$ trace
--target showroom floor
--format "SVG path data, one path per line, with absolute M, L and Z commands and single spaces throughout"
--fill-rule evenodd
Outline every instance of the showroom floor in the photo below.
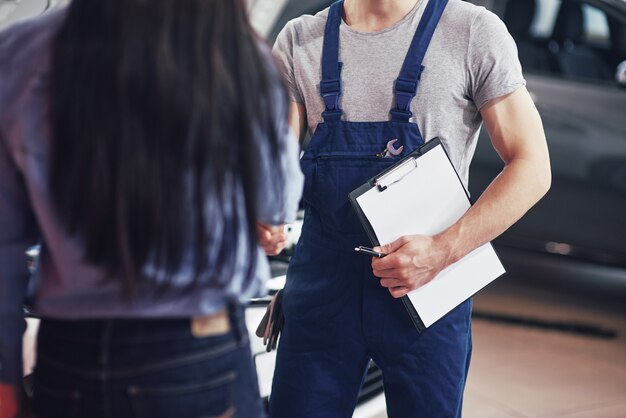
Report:
M 464 418 L 523 418 L 556 417 L 579 418 L 626 418 L 626 304 L 594 299 L 588 295 L 564 294 L 504 278 L 482 292 L 474 300 L 474 353 L 465 395 Z

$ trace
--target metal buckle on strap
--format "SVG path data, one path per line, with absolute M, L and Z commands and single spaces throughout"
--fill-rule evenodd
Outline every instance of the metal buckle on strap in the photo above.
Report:
M 402 118 L 411 117 L 412 115 L 410 108 L 412 100 L 417 94 L 419 83 L 424 66 L 420 65 L 417 75 L 417 78 L 414 82 L 413 80 L 400 78 L 396 79 L 395 84 L 396 108 L 391 111 L 393 116 L 398 116 Z
M 331 111 L 326 111 L 322 112 L 322 116 L 325 122 L 337 121 L 341 119 L 342 113 L 341 109 L 337 110 Z
M 390 112 L 393 121 L 401 121 L 408 122 L 413 115 L 412 111 L 408 111 L 392 109 Z
M 341 91 L 341 81 L 338 79 L 332 79 L 330 80 L 321 80 L 320 83 L 320 93 L 323 95 L 329 93 L 335 93 L 339 94 Z
M 335 92 L 332 93 L 322 94 L 322 97 L 327 111 L 334 111 L 339 110 L 339 93 Z
M 399 79 L 397 79 L 395 85 L 395 89 L 397 93 L 401 92 L 406 93 L 410 93 L 414 95 L 416 94 L 418 87 L 419 81 L 415 82 L 407 80 Z
M 395 85 L 396 106 L 395 110 L 403 112 L 407 112 L 412 115 L 410 111 L 410 107 L 412 99 L 414 98 L 417 92 L 419 81 L 412 81 L 397 79 Z
M 401 111 L 407 112 L 411 114 L 410 108 L 411 102 L 413 98 L 416 95 L 409 93 L 401 92 L 397 91 L 399 92 L 396 92 L 396 110 Z
M 339 97 L 341 93 L 341 82 L 338 78 L 333 80 L 322 80 L 320 83 L 320 92 L 324 102 L 327 111 L 335 111 L 340 110 L 339 105 Z

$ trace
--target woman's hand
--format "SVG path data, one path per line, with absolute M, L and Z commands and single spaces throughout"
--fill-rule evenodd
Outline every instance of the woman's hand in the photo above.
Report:
M 429 282 L 441 271 L 452 263 L 450 248 L 446 241 L 430 236 L 415 235 L 411 236 L 404 236 L 389 244 L 379 247 L 375 247 L 374 250 L 387 254 L 384 258 L 373 258 L 372 265 L 374 275 L 380 279 L 380 284 L 387 289 L 393 297 L 399 298 Z
M 284 231 L 284 225 L 274 226 L 266 225 L 261 223 L 257 223 L 257 229 L 259 245 L 262 247 L 267 255 L 277 255 L 285 248 L 287 237 L 287 235 Z

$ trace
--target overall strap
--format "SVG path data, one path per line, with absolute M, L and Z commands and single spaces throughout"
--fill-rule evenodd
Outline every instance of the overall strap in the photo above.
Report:
M 341 94 L 341 80 L 340 76 L 341 68 L 341 64 L 339 61 L 339 34 L 343 11 L 343 0 L 331 4 L 325 28 L 323 44 L 322 61 L 322 78 L 320 84 L 320 93 L 324 101 L 325 109 L 322 116 L 326 122 L 341 119 L 342 111 L 339 105 L 339 97 Z
M 408 122 L 412 114 L 410 109 L 412 100 L 417 93 L 420 77 L 424 67 L 422 63 L 431 39 L 446 6 L 448 0 L 423 0 L 428 2 L 412 41 L 398 78 L 395 83 L 394 92 L 396 100 L 396 107 L 390 111 L 391 115 L 393 121 L 397 121 Z

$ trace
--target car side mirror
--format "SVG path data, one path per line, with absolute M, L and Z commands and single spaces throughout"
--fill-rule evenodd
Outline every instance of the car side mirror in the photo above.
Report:
M 622 87 L 626 87 L 626 60 L 620 63 L 617 67 L 615 75 L 615 79 L 620 86 Z

